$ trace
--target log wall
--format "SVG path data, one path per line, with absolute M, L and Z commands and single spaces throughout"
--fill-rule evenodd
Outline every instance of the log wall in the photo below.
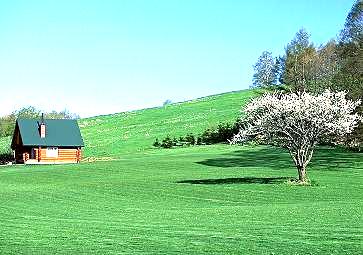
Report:
M 47 149 L 45 148 L 41 148 L 39 152 L 39 148 L 35 148 L 35 160 L 42 162 L 47 162 L 51 163 L 52 162 L 56 162 L 60 163 L 63 162 L 72 162 L 77 163 L 81 160 L 82 154 L 80 149 L 68 149 L 58 148 L 58 157 L 47 157 Z

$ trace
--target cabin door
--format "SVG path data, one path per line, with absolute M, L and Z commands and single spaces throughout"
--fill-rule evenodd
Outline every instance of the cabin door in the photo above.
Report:
M 34 148 L 31 148 L 30 153 L 30 159 L 36 159 L 36 152 Z

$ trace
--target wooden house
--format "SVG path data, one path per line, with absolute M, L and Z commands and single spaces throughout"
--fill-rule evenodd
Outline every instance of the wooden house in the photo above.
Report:
M 11 146 L 14 152 L 15 161 L 18 163 L 33 164 L 50 164 L 73 163 L 79 163 L 82 156 L 82 148 L 84 145 L 78 124 L 76 120 L 56 119 L 48 119 L 44 120 L 42 116 L 42 120 L 26 119 L 17 119 Z

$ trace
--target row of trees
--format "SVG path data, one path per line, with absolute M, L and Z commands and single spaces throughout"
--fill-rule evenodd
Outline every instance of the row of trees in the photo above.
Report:
M 347 97 L 353 100 L 356 100 L 363 96 L 363 1 L 357 0 L 351 9 L 348 15 L 343 29 L 341 30 L 337 40 L 332 40 L 323 45 L 316 47 L 310 40 L 310 34 L 303 28 L 299 30 L 291 41 L 285 48 L 285 52 L 283 56 L 273 57 L 272 52 L 264 51 L 254 66 L 255 72 L 253 79 L 253 87 L 273 87 L 276 85 L 285 85 L 289 91 L 296 92 L 309 92 L 315 94 L 321 93 L 327 89 L 334 91 L 347 91 Z M 348 138 L 349 144 L 363 144 L 363 124 L 360 124 Z M 363 103 L 356 108 L 358 113 L 363 113 Z
M 310 41 L 310 34 L 303 28 L 299 30 L 291 41 L 285 48 L 285 55 L 274 58 L 271 52 L 264 51 L 258 59 L 257 63 L 254 65 L 255 73 L 253 77 L 253 87 L 266 87 L 281 84 L 289 85 L 291 90 L 296 91 L 303 91 L 320 92 L 328 88 L 341 89 L 349 90 L 350 96 L 355 96 L 362 95 L 363 87 L 363 67 L 362 69 L 363 59 L 363 1 L 357 0 L 353 6 L 346 19 L 345 25 L 336 41 L 332 40 L 325 44 L 317 47 Z
M 8 115 L 3 117 L 0 117 L 0 137 L 2 137 L 12 135 L 14 128 L 16 119 L 20 118 L 33 119 L 39 119 L 41 115 L 42 111 L 32 106 L 28 106 L 30 107 L 25 107 L 15 111 Z M 67 110 L 65 110 L 58 112 L 53 110 L 53 111 L 44 113 L 45 118 L 50 119 L 78 119 L 79 115 L 72 113 Z

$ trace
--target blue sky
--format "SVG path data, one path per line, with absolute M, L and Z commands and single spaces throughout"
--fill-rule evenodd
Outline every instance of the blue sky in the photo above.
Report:
M 7 114 L 23 106 L 32 105 L 45 111 L 67 109 L 84 117 L 117 112 L 161 105 L 167 99 L 177 102 L 213 94 L 248 88 L 251 83 L 253 65 L 264 49 L 270 51 L 276 56 L 283 53 L 284 47 L 301 27 L 305 27 L 311 34 L 312 41 L 318 45 L 336 37 L 343 24 L 354 0 L 320 0 L 290 1 L 286 0 L 256 1 L 228 0 L 91 0 L 71 0 L 53 1 L 42 0 L 0 1 L 0 115 Z

